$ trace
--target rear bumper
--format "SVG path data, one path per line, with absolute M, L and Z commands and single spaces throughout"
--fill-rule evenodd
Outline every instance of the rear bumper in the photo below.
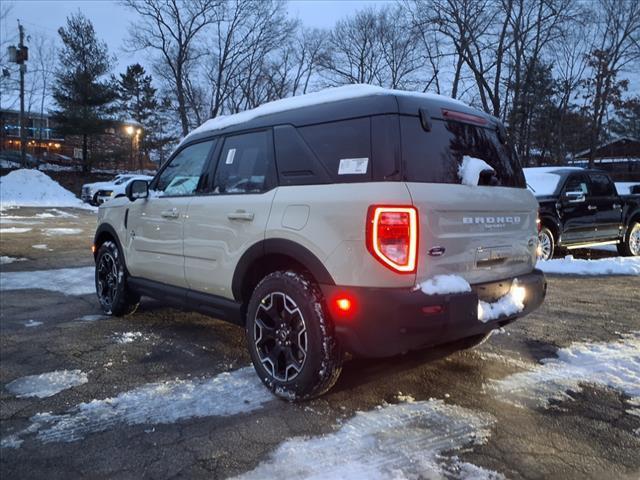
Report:
M 517 277 L 518 284 L 526 289 L 523 311 L 514 315 L 501 317 L 485 323 L 478 320 L 478 299 L 493 301 L 507 293 L 512 285 L 513 278 L 472 286 L 472 292 L 438 295 L 426 295 L 421 291 L 393 288 L 359 288 L 321 285 L 325 297 L 334 321 L 336 337 L 345 350 L 362 357 L 382 357 L 391 356 L 404 352 L 445 343 L 488 332 L 529 313 L 539 307 L 545 298 L 547 285 L 543 273 L 538 269 L 529 274 Z M 353 310 L 346 315 L 333 308 L 334 300 L 346 292 L 352 300 Z

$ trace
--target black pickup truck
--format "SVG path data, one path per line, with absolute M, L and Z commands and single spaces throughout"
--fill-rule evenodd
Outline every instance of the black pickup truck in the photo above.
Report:
M 536 197 L 539 203 L 540 232 L 539 237 L 539 259 L 550 259 L 558 250 L 589 247 L 600 245 L 616 244 L 619 254 L 627 256 L 640 256 L 640 195 L 637 187 L 633 187 L 630 195 L 619 195 L 608 173 L 598 170 L 569 167 L 524 168 L 527 184 Z

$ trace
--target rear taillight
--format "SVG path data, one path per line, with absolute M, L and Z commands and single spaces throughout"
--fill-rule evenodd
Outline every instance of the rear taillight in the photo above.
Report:
M 417 264 L 418 234 L 418 218 L 417 209 L 412 206 L 378 206 L 374 205 L 369 207 L 367 217 L 367 248 L 376 259 L 392 270 L 401 273 L 415 273 Z

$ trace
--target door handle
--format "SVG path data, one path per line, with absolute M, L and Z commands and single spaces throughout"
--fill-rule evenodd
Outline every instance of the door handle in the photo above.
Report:
M 589 205 L 588 208 L 588 210 L 593 211 L 593 210 L 597 210 L 597 206 L 591 205 Z
M 252 221 L 254 218 L 254 213 L 250 212 L 246 212 L 241 210 L 235 212 L 231 212 L 227 214 L 227 218 L 231 220 L 235 220 Z
M 161 216 L 164 218 L 169 218 L 174 219 L 179 217 L 179 213 L 177 209 L 175 208 L 169 210 L 165 210 L 161 212 Z
M 615 203 L 613 205 L 613 209 L 621 209 L 621 204 Z

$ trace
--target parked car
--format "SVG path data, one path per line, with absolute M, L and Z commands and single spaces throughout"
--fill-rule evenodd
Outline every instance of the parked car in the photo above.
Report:
M 97 296 L 106 314 L 125 315 L 135 310 L 142 294 L 244 326 L 253 365 L 264 384 L 278 396 L 292 401 L 310 398 L 326 392 L 339 377 L 345 352 L 362 357 L 384 357 L 455 341 L 462 349 L 481 343 L 493 331 L 540 306 L 547 290 L 543 273 L 535 269 L 537 240 L 537 205 L 498 120 L 457 101 L 440 96 L 392 91 L 369 87 L 348 87 L 271 103 L 248 112 L 212 120 L 188 136 L 151 182 L 135 180 L 127 186 L 127 196 L 101 205 L 94 242 Z M 518 297 L 518 309 L 484 317 L 486 303 L 509 298 L 512 292 Z M 481 165 L 475 180 L 463 185 L 466 164 Z
M 543 167 L 541 168 L 525 168 L 524 173 L 530 188 L 539 202 L 541 223 L 539 255 L 541 259 L 551 259 L 556 252 L 566 249 L 584 248 L 603 245 L 616 245 L 619 253 L 626 256 L 640 256 L 640 194 L 619 195 L 615 185 L 608 173 L 598 170 L 575 167 Z
M 81 199 L 86 203 L 97 206 L 107 201 L 120 195 L 124 195 L 126 186 L 131 180 L 138 179 L 150 181 L 153 177 L 147 175 L 129 174 L 119 174 L 112 181 L 98 182 L 83 185 L 81 193 Z

